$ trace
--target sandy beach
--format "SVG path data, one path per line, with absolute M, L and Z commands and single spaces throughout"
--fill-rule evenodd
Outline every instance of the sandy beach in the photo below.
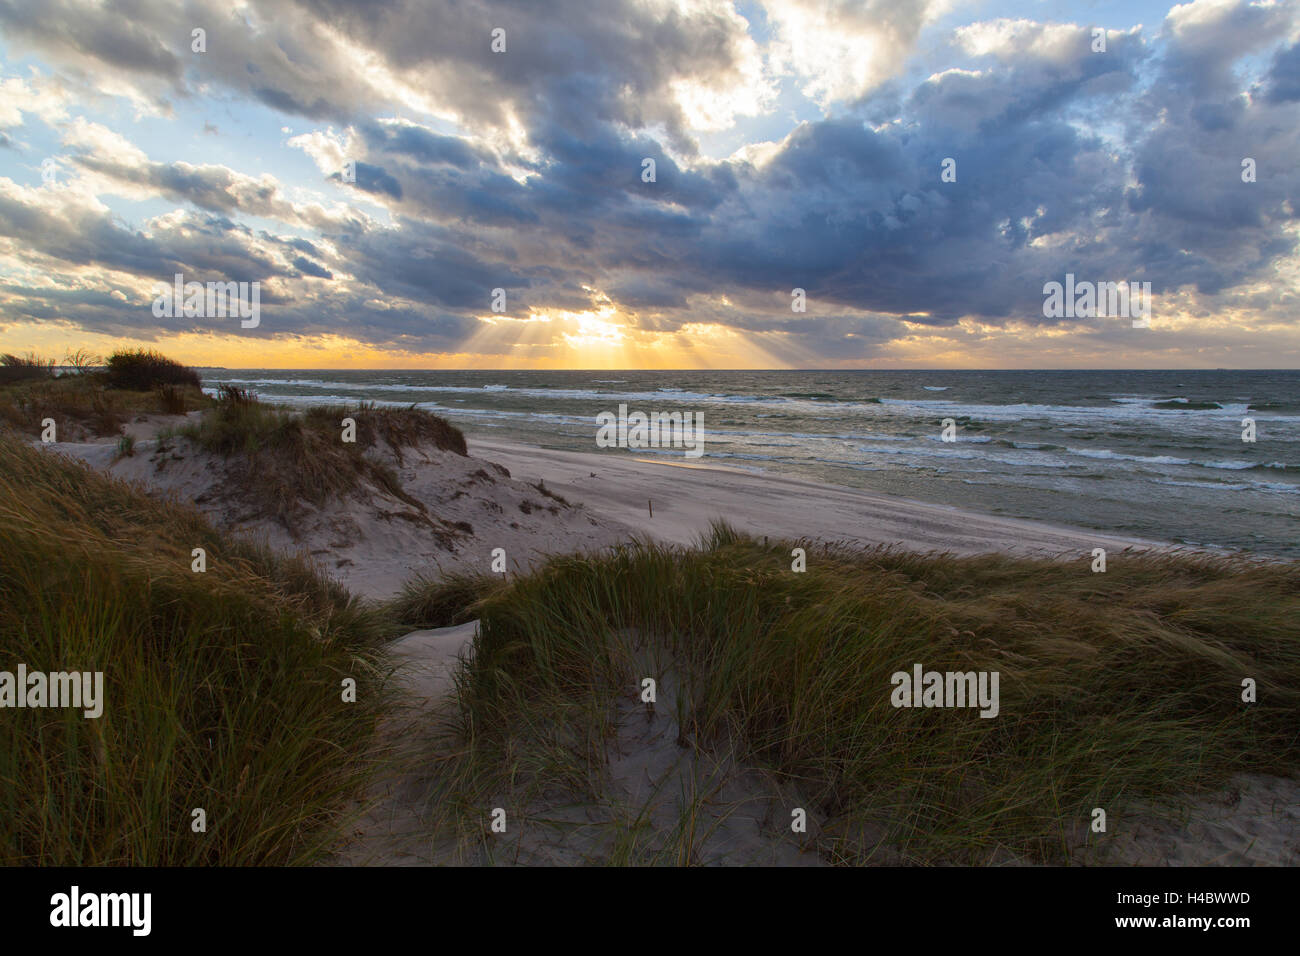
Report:
M 470 453 L 502 464 L 516 474 L 539 478 L 571 500 L 583 502 L 591 510 L 662 542 L 693 545 L 714 519 L 724 519 L 740 530 L 759 536 L 845 543 L 864 546 L 895 545 L 912 550 L 973 554 L 991 552 L 1090 556 L 1094 547 L 1116 552 L 1127 548 L 1169 547 L 1159 543 L 974 512 L 900 497 L 693 461 L 641 457 L 616 453 L 578 453 L 470 437 Z

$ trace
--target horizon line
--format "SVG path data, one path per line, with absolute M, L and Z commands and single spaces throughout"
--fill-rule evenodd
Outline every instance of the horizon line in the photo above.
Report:
M 542 369 L 501 367 L 497 368 L 470 367 L 462 368 L 373 367 L 367 368 L 328 366 L 271 367 L 265 366 L 216 366 L 190 365 L 197 370 L 244 371 L 328 371 L 351 372 L 514 372 L 541 373 L 572 372 L 691 372 L 710 373 L 733 372 L 817 372 L 840 373 L 917 372 L 952 373 L 975 372 L 1206 372 L 1300 372 L 1300 367 L 1182 367 L 1160 368 L 1092 367 L 1018 368 L 978 367 L 951 368 L 917 367 L 865 368 L 828 368 L 824 367 L 703 369 L 697 368 L 587 368 Z

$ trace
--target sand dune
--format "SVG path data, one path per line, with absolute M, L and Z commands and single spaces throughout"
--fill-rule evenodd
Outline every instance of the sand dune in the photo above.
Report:
M 631 528 L 548 493 L 535 480 L 521 481 L 492 461 L 423 446 L 397 457 L 387 449 L 369 452 L 395 471 L 407 498 L 402 499 L 371 483 L 321 508 L 304 503 L 292 527 L 259 514 L 256 493 L 238 473 L 239 461 L 204 452 L 185 439 L 174 438 L 161 442 L 155 437 L 160 429 L 181 419 L 153 415 L 146 421 L 133 423 L 134 454 L 120 457 L 115 442 L 57 443 L 41 447 L 75 457 L 114 476 L 140 484 L 153 493 L 196 504 L 220 527 L 245 533 L 284 551 L 305 552 L 327 573 L 355 592 L 370 597 L 392 597 L 412 575 L 491 568 L 494 549 L 503 548 L 507 568 L 520 571 L 550 553 L 594 550 L 628 538 Z

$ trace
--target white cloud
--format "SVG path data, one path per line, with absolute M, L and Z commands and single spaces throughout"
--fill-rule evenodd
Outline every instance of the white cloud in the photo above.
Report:
M 762 51 L 748 32 L 748 22 L 731 7 L 720 8 L 697 0 L 675 0 L 673 5 L 687 14 L 713 13 L 727 22 L 728 69 L 717 73 L 696 73 L 669 81 L 669 87 L 689 127 L 697 133 L 729 129 L 739 116 L 757 116 L 772 108 L 779 91 L 775 78 L 770 75 Z
M 767 0 L 765 8 L 774 28 L 771 54 L 774 68 L 803 79 L 802 93 L 825 107 L 835 101 L 858 98 L 899 71 L 914 46 L 921 29 L 948 11 L 951 0 Z
M 345 161 L 363 158 L 356 153 L 361 141 L 351 127 L 339 134 L 332 127 L 324 131 L 317 130 L 290 138 L 287 142 L 289 146 L 301 149 L 314 161 L 320 171 L 328 175 L 340 172 Z
M 7 77 L 0 80 L 0 128 L 10 128 L 23 125 L 23 114 L 28 113 L 36 115 L 47 124 L 52 124 L 66 118 L 70 96 L 65 88 L 34 73 L 30 80 L 19 77 Z
M 77 116 L 67 128 L 62 140 L 64 145 L 81 150 L 120 165 L 129 166 L 143 165 L 148 163 L 147 155 L 122 135 L 98 123 Z

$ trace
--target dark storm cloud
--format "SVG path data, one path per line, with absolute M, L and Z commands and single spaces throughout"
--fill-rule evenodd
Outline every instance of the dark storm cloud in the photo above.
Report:
M 386 164 L 383 169 L 357 161 L 355 186 L 369 193 L 383 193 L 402 201 L 398 207 L 407 215 L 503 226 L 518 224 L 542 225 L 579 245 L 591 237 L 594 220 L 649 233 L 660 229 L 673 236 L 699 229 L 692 212 L 715 208 L 739 187 L 732 164 L 709 164 L 698 170 L 684 169 L 649 136 L 633 136 L 611 126 L 599 128 L 584 140 L 554 126 L 534 130 L 536 145 L 546 153 L 546 163 L 525 165 L 526 183 L 507 175 L 500 159 L 453 137 L 439 136 L 426 130 L 370 126 L 361 135 L 369 156 L 383 153 Z M 654 161 L 654 182 L 643 181 L 647 159 Z
M 190 36 L 189 29 L 171 36 L 161 36 L 156 28 L 157 20 L 146 15 L 148 5 L 132 3 L 112 3 L 96 5 L 59 0 L 44 0 L 40 3 L 0 0 L 0 21 L 11 35 L 25 39 L 42 48 L 60 51 L 72 57 L 83 56 L 119 71 L 156 77 L 172 84 L 179 83 L 183 73 L 182 61 L 174 50 L 183 42 L 188 47 Z
M 444 166 L 422 167 L 393 165 L 394 176 L 385 176 L 391 183 L 389 194 L 404 201 L 398 206 L 403 212 L 414 216 L 448 220 L 453 219 L 485 225 L 504 225 L 539 222 L 539 216 L 532 207 L 534 199 L 527 189 L 502 172 L 484 169 L 468 173 Z M 357 180 L 360 187 L 362 178 L 359 162 Z M 381 191 L 372 187 L 369 192 Z
M 513 294 L 531 285 L 532 279 L 499 257 L 469 247 L 471 240 L 448 230 L 412 223 L 401 229 L 371 230 L 340 244 L 340 250 L 350 269 L 358 278 L 392 294 L 469 312 L 488 313 L 493 289 L 502 288 Z
M 1258 4 L 1241 2 L 1217 7 L 1198 17 L 1196 7 L 1175 8 L 1166 19 L 1165 28 L 1170 40 L 1163 57 L 1161 69 L 1161 89 L 1165 94 L 1175 93 L 1190 98 L 1183 101 L 1188 104 L 1234 95 L 1238 87 L 1238 81 L 1233 72 L 1234 64 L 1243 56 L 1267 47 L 1292 29 L 1295 10 L 1293 3 Z
M 1267 78 L 1267 94 L 1270 101 L 1275 103 L 1300 101 L 1300 41 L 1280 51 L 1276 56 Z
M 263 293 L 260 326 L 250 330 L 222 320 L 154 318 L 149 301 L 123 301 L 105 292 L 75 288 L 62 284 L 32 287 L 0 286 L 0 298 L 7 318 L 39 321 L 68 321 L 87 331 L 148 341 L 177 332 L 199 332 L 233 334 L 255 339 L 289 333 L 297 336 L 344 335 L 382 347 L 403 348 L 418 352 L 453 351 L 474 330 L 475 322 L 469 318 L 412 305 L 396 304 L 375 311 L 362 296 L 340 295 L 302 302 L 275 300 Z
M 536 142 L 552 160 L 538 181 L 538 202 L 554 207 L 567 206 L 584 200 L 588 203 L 617 204 L 634 195 L 660 203 L 670 203 L 694 210 L 708 210 L 716 207 L 738 184 L 729 164 L 710 164 L 697 171 L 683 169 L 649 136 L 626 137 L 613 127 L 604 127 L 580 138 L 557 124 L 533 127 Z M 644 159 L 654 159 L 655 181 L 651 184 L 643 181 Z
M 1194 29 L 1175 31 L 1158 68 L 1169 83 L 1137 84 L 1138 69 L 1153 58 L 1133 36 L 1112 37 L 1106 56 L 1089 53 L 1089 32 L 1079 27 L 1072 57 L 1039 58 L 1021 51 L 999 66 L 981 61 L 979 71 L 946 73 L 924 84 L 908 100 L 899 122 L 874 130 L 852 117 L 809 123 L 790 136 L 772 162 L 743 176 L 739 199 L 713 209 L 699 241 L 684 241 L 674 271 L 705 270 L 721 292 L 802 287 L 819 307 L 930 314 L 910 321 L 945 325 L 966 314 L 1044 322 L 1042 285 L 1066 274 L 1151 281 L 1157 293 L 1189 285 L 1211 294 L 1250 280 L 1296 247 L 1284 230 L 1300 206 L 1292 160 L 1298 148 L 1296 113 L 1227 97 L 1223 83 L 1237 58 L 1265 46 L 1277 24 L 1266 16 L 1229 14 Z M 1242 183 L 1241 160 L 1248 153 L 1261 165 L 1258 183 Z M 956 159 L 957 182 L 939 182 L 943 158 Z M 1131 123 L 1116 143 L 1114 115 L 1153 118 Z M 1185 91 L 1196 69 L 1195 90 L 1213 98 L 1199 103 Z M 645 301 L 655 294 L 642 282 L 636 296 Z M 876 106 L 867 100 L 860 111 L 870 115 Z M 676 280 L 662 283 L 668 297 Z
M 182 264 L 176 250 L 164 251 L 159 243 L 140 232 L 122 228 L 106 212 L 76 208 L 54 211 L 24 202 L 15 195 L 0 193 L 0 235 L 20 240 L 29 251 L 73 265 L 99 265 L 143 276 L 164 275 L 176 270 Z
M 325 119 L 339 115 L 341 111 L 338 104 L 320 96 L 300 99 L 290 92 L 270 87 L 256 87 L 251 90 L 253 97 L 270 107 L 284 113 L 300 115 L 312 119 Z
M 626 309 L 637 311 L 657 309 L 685 309 L 687 305 L 687 298 L 683 291 L 670 281 L 658 281 L 645 277 L 637 277 L 624 282 L 615 282 L 606 289 L 608 295 Z
M 248 229 L 220 216 L 190 216 L 182 223 L 156 227 L 152 234 L 126 228 L 105 211 L 67 204 L 61 207 L 46 207 L 24 202 L 17 196 L 0 193 L 0 235 L 20 240 L 28 252 L 46 256 L 72 266 L 97 266 L 152 280 L 167 281 L 178 271 L 196 278 L 243 282 L 291 275 L 291 271 L 279 259 L 272 244 L 260 242 Z
M 294 268 L 305 275 L 327 279 L 333 279 L 333 274 L 322 266 L 304 257 L 300 256 L 294 258 L 293 263 Z
M 776 157 L 762 169 L 724 162 L 683 169 L 650 138 L 609 124 L 549 122 L 559 109 L 542 110 L 530 123 L 530 138 L 549 160 L 520 183 L 492 171 L 492 158 L 462 149 L 449 138 L 407 133 L 404 143 L 388 131 L 366 134 L 371 150 L 395 156 L 391 174 L 404 184 L 404 210 L 411 215 L 454 218 L 483 225 L 533 224 L 551 240 L 558 256 L 564 244 L 593 274 L 624 274 L 604 291 L 630 311 L 682 309 L 690 292 L 803 287 L 820 302 L 866 310 L 931 313 L 920 320 L 944 324 L 970 312 L 993 316 L 1041 311 L 1042 283 L 1089 257 L 1075 249 L 1061 267 L 1025 250 L 1037 236 L 1090 224 L 1099 210 L 1121 207 L 1124 168 L 1096 138 L 1085 137 L 1059 113 L 1063 103 L 1081 103 L 1130 87 L 1142 50 L 1132 37 L 1114 40 L 1110 56 L 1088 59 L 1088 31 L 1078 28 L 1079 54 L 1065 65 L 1022 57 L 1022 64 L 977 75 L 949 74 L 921 87 L 908 103 L 909 118 L 921 127 L 875 131 L 853 116 L 804 125 L 793 133 Z M 939 182 L 940 161 L 951 154 L 959 157 L 959 183 Z M 656 183 L 644 183 L 640 174 L 645 157 L 656 159 Z M 1007 259 L 1024 259 L 1009 273 Z
M 382 167 L 358 161 L 355 164 L 355 185 L 360 189 L 369 193 L 387 195 L 400 200 L 402 196 L 402 188 L 399 182 Z
M 323 253 L 317 246 L 308 240 L 300 237 L 297 237 L 287 242 L 289 247 L 318 259 L 322 257 Z
M 492 159 L 488 153 L 472 146 L 458 137 L 438 134 L 425 128 L 406 124 L 399 125 L 371 123 L 364 126 L 364 137 L 372 149 L 401 155 L 423 164 L 447 164 L 463 170 L 472 168 Z
M 1283 231 L 1300 209 L 1300 181 L 1294 173 L 1294 158 L 1300 146 L 1300 108 L 1270 96 L 1250 103 L 1241 93 L 1231 67 L 1238 57 L 1267 48 L 1283 25 L 1278 8 L 1222 8 L 1217 18 L 1176 31 L 1155 83 L 1138 106 L 1154 120 L 1135 145 L 1132 165 L 1138 183 L 1128 194 L 1128 209 L 1136 215 L 1127 226 L 1161 288 L 1190 283 L 1202 292 L 1214 293 L 1251 280 L 1278 258 L 1292 253 L 1296 243 Z M 1248 159 L 1255 171 L 1254 181 L 1244 181 L 1243 165 Z M 1190 89 L 1205 99 L 1188 98 Z

